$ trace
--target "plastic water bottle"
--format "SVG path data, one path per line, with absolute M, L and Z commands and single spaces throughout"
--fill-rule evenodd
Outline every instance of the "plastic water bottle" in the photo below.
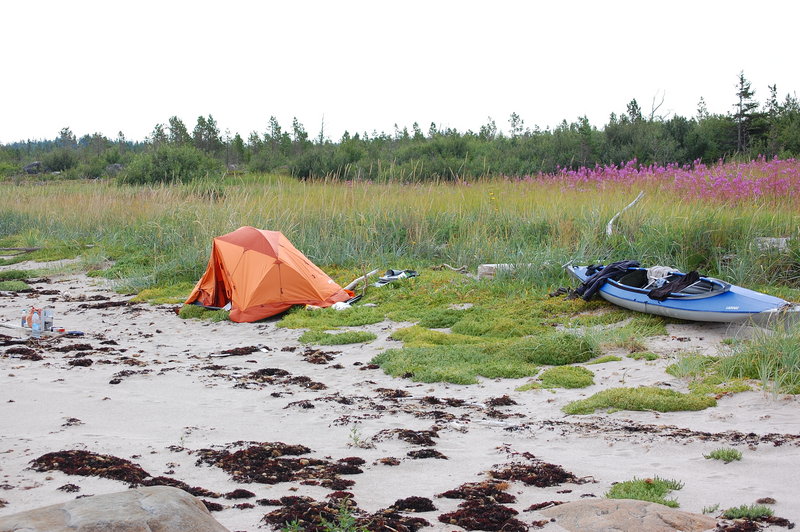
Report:
M 21 324 L 21 325 L 23 328 L 27 327 L 27 317 L 28 313 L 24 308 L 22 311 Z
M 34 312 L 32 318 L 32 335 L 35 337 L 40 337 L 42 330 L 42 324 L 40 316 L 38 312 Z

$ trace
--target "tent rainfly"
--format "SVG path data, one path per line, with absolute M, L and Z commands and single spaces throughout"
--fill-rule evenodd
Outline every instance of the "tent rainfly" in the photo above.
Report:
M 290 243 L 281 232 L 264 230 L 246 226 L 225 235 L 214 238 L 208 268 L 185 303 L 221 309 L 230 303 L 230 319 L 235 322 L 252 322 L 281 313 L 293 306 L 307 304 L 325 307 L 352 297 L 353 293 L 343 289 Z

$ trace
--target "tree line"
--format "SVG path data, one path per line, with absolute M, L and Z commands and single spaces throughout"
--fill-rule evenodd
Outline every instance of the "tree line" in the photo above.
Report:
M 458 180 L 497 175 L 522 176 L 585 166 L 622 164 L 635 159 L 640 164 L 710 162 L 733 158 L 751 159 L 760 156 L 787 158 L 800 155 L 800 103 L 794 94 L 779 98 L 776 85 L 769 86 L 769 95 L 763 103 L 757 100 L 749 80 L 740 72 L 730 113 L 709 113 L 705 102 L 701 97 L 695 116 L 661 116 L 655 103 L 647 113 L 634 98 L 620 114 L 613 113 L 600 129 L 583 116 L 572 122 L 562 121 L 556 128 L 527 127 L 520 116 L 512 112 L 504 132 L 491 117 L 476 131 L 461 132 L 431 123 L 425 131 L 417 124 L 380 133 L 344 133 L 337 142 L 324 137 L 324 129 L 313 139 L 296 117 L 286 130 L 273 115 L 263 133 L 253 132 L 245 139 L 239 134 L 222 133 L 213 116 L 199 116 L 191 132 L 177 115 L 157 125 L 144 141 L 129 141 L 121 131 L 114 140 L 97 133 L 77 138 L 70 128 L 63 128 L 56 139 L 18 142 L 0 146 L 0 175 L 18 175 L 26 166 L 28 172 L 57 172 L 65 177 L 90 178 L 117 176 L 122 182 L 133 183 L 184 181 L 206 176 L 217 177 L 226 172 L 287 172 L 298 178 L 328 178 L 385 181 Z

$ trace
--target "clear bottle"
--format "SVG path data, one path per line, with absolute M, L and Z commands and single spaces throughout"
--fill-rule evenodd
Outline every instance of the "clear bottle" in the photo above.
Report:
M 34 311 L 32 318 L 32 335 L 35 337 L 40 337 L 42 330 L 42 325 L 41 318 L 38 312 Z
M 23 328 L 27 327 L 27 321 L 28 311 L 24 309 L 22 311 L 21 321 L 21 325 Z

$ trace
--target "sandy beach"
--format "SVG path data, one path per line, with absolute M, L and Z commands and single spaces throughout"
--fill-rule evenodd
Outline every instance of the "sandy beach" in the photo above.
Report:
M 401 344 L 388 338 L 392 331 L 410 324 L 386 322 L 360 328 L 379 336 L 372 343 L 335 347 L 306 346 L 297 342 L 302 331 L 276 328 L 276 320 L 247 324 L 179 319 L 173 305 L 132 304 L 106 280 L 71 274 L 34 280 L 30 293 L 3 293 L 0 299 L 0 321 L 16 324 L 24 307 L 53 307 L 57 326 L 84 333 L 83 337 L 61 337 L 28 342 L 24 331 L 1 327 L 0 361 L 0 516 L 76 498 L 124 490 L 128 481 L 31 469 L 33 461 L 49 453 L 78 450 L 130 460 L 152 477 L 167 477 L 220 496 L 247 489 L 249 498 L 199 497 L 222 507 L 212 515 L 231 531 L 270 529 L 263 516 L 284 507 L 276 504 L 284 496 L 307 496 L 322 502 L 334 491 L 349 491 L 360 509 L 371 514 L 412 496 L 430 499 L 437 510 L 404 514 L 429 521 L 425 530 L 462 530 L 439 520 L 439 515 L 456 511 L 463 500 L 436 496 L 465 484 L 486 481 L 490 470 L 553 465 L 567 480 L 543 487 L 511 479 L 507 492 L 516 499 L 506 505 L 520 512 L 514 518 L 528 525 L 545 519 L 529 507 L 541 503 L 603 496 L 614 482 L 656 476 L 683 481 L 683 489 L 671 493 L 683 510 L 699 513 L 718 503 L 720 510 L 773 497 L 775 515 L 800 522 L 800 485 L 795 480 L 800 459 L 800 402 L 796 396 L 775 395 L 758 389 L 719 399 L 718 406 L 701 411 L 668 413 L 623 411 L 584 416 L 565 416 L 560 407 L 609 387 L 649 385 L 687 391 L 687 383 L 663 371 L 683 352 L 720 353 L 726 338 L 749 335 L 749 329 L 710 324 L 668 325 L 669 335 L 651 339 L 647 347 L 661 356 L 653 362 L 622 357 L 621 361 L 589 366 L 595 374 L 595 385 L 585 389 L 514 391 L 530 379 L 482 379 L 478 385 L 426 384 L 388 376 L 369 362 L 378 352 Z M 317 460 L 326 473 L 255 482 L 249 472 L 226 466 L 231 455 L 266 442 L 308 447 L 304 454 L 284 454 L 287 458 Z M 743 453 L 743 460 L 727 464 L 702 456 L 719 447 L 734 447 Z M 31 262 L 5 268 L 41 267 Z M 558 524 L 545 523 L 543 530 L 559 530 Z

